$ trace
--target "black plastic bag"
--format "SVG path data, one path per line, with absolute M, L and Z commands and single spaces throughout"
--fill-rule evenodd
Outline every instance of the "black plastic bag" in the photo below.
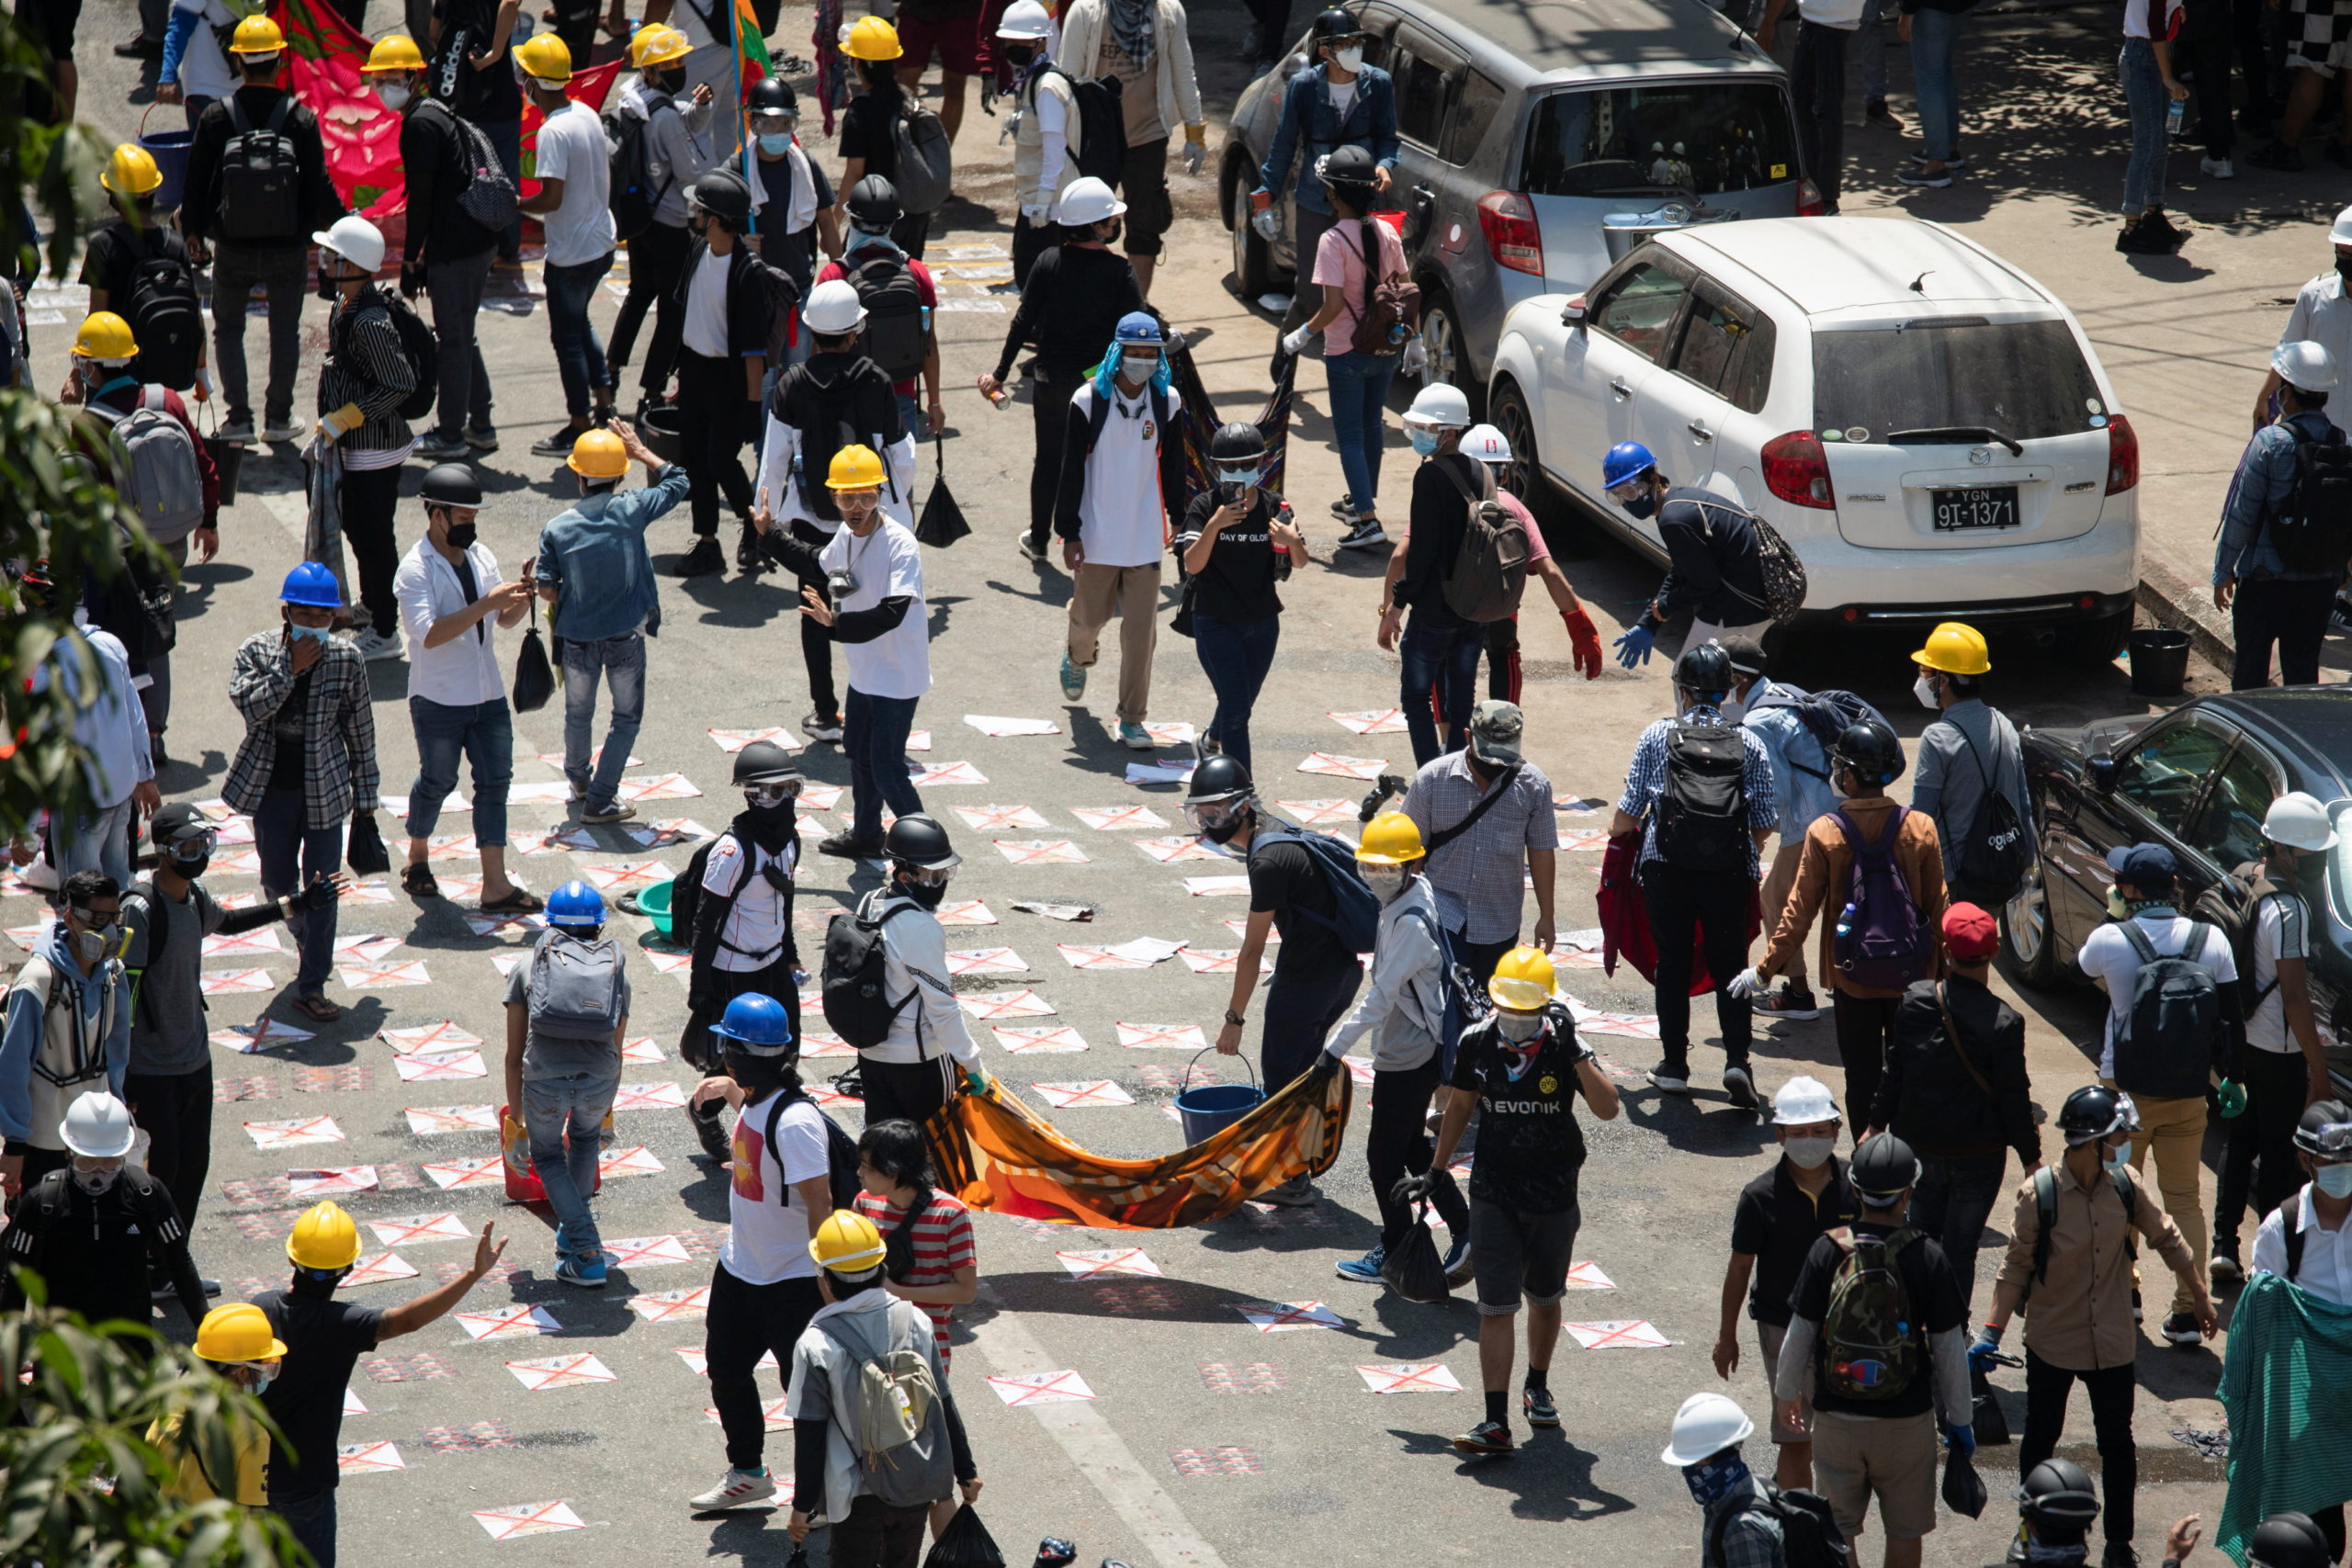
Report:
M 960 1507 L 936 1540 L 924 1560 L 924 1568 L 1006 1568 L 1006 1559 L 970 1505 Z
M 944 439 L 934 437 L 934 448 L 936 467 L 934 480 L 914 531 L 915 539 L 922 545 L 944 548 L 972 532 L 944 479 Z
M 532 602 L 532 623 L 521 644 L 511 693 L 512 705 L 516 712 L 535 712 L 546 705 L 553 694 L 556 681 L 537 622 L 536 595 Z
M 1971 1518 L 1980 1517 L 1988 1501 L 1987 1488 L 1976 1472 L 1968 1455 L 1956 1448 L 1949 1450 L 1941 1489 L 1942 1497 L 1947 1506 Z
M 1979 1446 L 2003 1446 L 2012 1442 L 2012 1437 L 1997 1396 L 1984 1371 L 1972 1369 L 1973 1399 L 1973 1430 Z
M 1418 1205 L 1411 1224 L 1402 1240 L 1387 1249 L 1380 1269 L 1382 1280 L 1392 1290 L 1408 1301 L 1426 1303 L 1446 1303 L 1451 1297 L 1442 1255 L 1425 1223 L 1429 1205 L 1425 1201 Z
M 355 875 L 363 877 L 389 872 L 390 860 L 371 807 L 357 810 L 350 821 L 345 859 L 347 867 Z

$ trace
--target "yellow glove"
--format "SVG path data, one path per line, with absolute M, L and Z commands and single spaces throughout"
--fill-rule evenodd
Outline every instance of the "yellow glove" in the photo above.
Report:
M 347 404 L 321 417 L 317 426 L 317 434 L 322 440 L 333 442 L 342 435 L 358 428 L 365 423 L 365 416 L 356 402 Z
M 1181 154 L 1187 175 L 1197 175 L 1204 164 L 1206 149 L 1204 144 L 1205 124 L 1190 124 L 1185 127 L 1186 139 Z

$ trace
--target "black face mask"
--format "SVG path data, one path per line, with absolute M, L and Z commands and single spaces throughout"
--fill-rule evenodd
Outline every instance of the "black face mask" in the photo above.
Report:
M 658 73 L 653 79 L 653 85 L 658 90 L 666 94 L 674 95 L 684 90 L 686 84 L 686 73 L 682 69 Z
M 1231 819 L 1213 827 L 1203 827 L 1200 834 L 1213 843 L 1221 845 L 1227 843 L 1239 833 L 1247 819 L 1246 813 L 1236 813 Z
M 173 858 L 168 863 L 176 874 L 191 882 L 200 877 L 209 866 L 211 857 L 208 854 L 192 860 Z
M 340 288 L 344 279 L 339 276 L 332 275 L 322 269 L 319 275 L 317 292 L 320 298 L 331 303 L 340 302 Z
M 940 905 L 949 886 L 944 882 L 929 884 L 902 881 L 898 884 L 898 891 L 922 908 L 933 909 Z
M 2336 258 L 2335 267 L 2339 274 L 2348 279 L 2352 279 L 2352 256 L 2346 256 L 2339 254 Z
M 1035 57 L 1035 47 L 1030 45 L 1007 45 L 1002 51 L 1008 62 L 1016 68 L 1026 67 Z
M 1101 235 L 1102 243 L 1107 245 L 1114 243 L 1120 238 L 1123 231 L 1123 224 L 1115 220 L 1108 222 L 1107 231 Z
M 1623 504 L 1623 511 L 1635 519 L 1647 519 L 1656 512 L 1657 502 L 1656 491 L 1645 488 L 1633 499 Z
M 478 525 L 472 522 L 459 524 L 450 524 L 446 530 L 446 540 L 449 547 L 462 551 L 469 548 L 477 541 Z

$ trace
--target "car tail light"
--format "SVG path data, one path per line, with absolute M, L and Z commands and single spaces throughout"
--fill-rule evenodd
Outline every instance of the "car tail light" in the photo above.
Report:
M 1826 213 L 1828 205 L 1817 186 L 1808 178 L 1800 178 L 1797 188 L 1797 216 L 1821 216 Z
M 1496 190 L 1480 198 L 1476 206 L 1483 236 L 1495 263 L 1505 268 L 1540 276 L 1544 273 L 1540 227 L 1528 197 L 1516 192 Z
M 2109 452 L 2106 494 L 2114 495 L 2134 489 L 2140 479 L 2139 446 L 2135 433 L 2127 418 L 2120 413 L 2109 414 L 2108 423 Z
M 1836 502 L 1823 444 L 1810 430 L 1798 430 L 1773 438 L 1765 444 L 1761 452 L 1764 480 L 1772 495 L 1799 507 L 1835 510 Z

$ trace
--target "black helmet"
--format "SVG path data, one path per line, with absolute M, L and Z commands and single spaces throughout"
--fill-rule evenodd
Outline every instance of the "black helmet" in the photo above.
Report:
M 946 831 L 936 819 L 926 815 L 918 814 L 897 818 L 884 838 L 886 852 L 894 863 L 926 870 L 943 870 L 960 864 L 961 857 L 953 851 Z
M 1188 806 L 1247 797 L 1254 793 L 1254 785 L 1249 771 L 1238 760 L 1227 754 L 1218 753 L 1201 760 L 1189 779 L 1185 801 Z
M 2310 1517 L 2292 1511 L 2273 1515 L 2256 1527 L 2247 1546 L 2248 1568 L 2331 1568 L 2335 1558 L 2319 1526 Z
M 1860 1145 L 1851 1157 L 1849 1169 L 1849 1183 L 1859 1194 L 1892 1199 L 1913 1185 L 1918 1174 L 1918 1161 L 1910 1145 L 1890 1133 L 1882 1133 Z
M 2292 1136 L 2295 1146 L 2309 1155 L 2336 1161 L 2352 1156 L 2352 1109 L 2342 1100 L 2331 1099 L 2315 1102 L 2304 1111 Z
M 852 189 L 846 204 L 853 226 L 867 231 L 879 231 L 888 229 L 903 217 L 904 209 L 894 186 L 888 179 L 878 175 L 867 175 L 861 178 Z
M 754 116 L 778 113 L 797 116 L 797 94 L 788 83 L 777 76 L 770 75 L 763 77 L 752 86 L 748 96 L 747 106 L 750 113 Z
M 483 503 L 483 493 L 478 478 L 473 469 L 466 464 L 450 462 L 435 465 L 424 476 L 421 489 L 422 499 L 429 505 L 479 508 Z
M 1317 165 L 1317 175 L 1328 186 L 1339 187 L 1343 195 L 1351 196 L 1351 206 L 1359 205 L 1351 197 L 1358 195 L 1367 197 L 1375 190 L 1378 165 L 1370 150 L 1360 145 L 1350 143 L 1340 146 L 1320 160 Z
M 1729 657 L 1719 644 L 1710 642 L 1685 649 L 1677 659 L 1673 671 L 1673 683 L 1696 695 L 1718 700 L 1736 682 Z
M 738 786 L 801 783 L 802 776 L 791 753 L 774 741 L 762 739 L 750 742 L 735 754 L 731 781 Z
M 1256 424 L 1248 422 L 1237 421 L 1221 425 L 1210 439 L 1209 455 L 1212 463 L 1258 462 L 1263 458 L 1267 447 L 1263 433 Z
M 742 175 L 731 167 L 712 169 L 701 175 L 693 187 L 692 197 L 694 204 L 728 225 L 730 230 L 740 231 L 748 225 L 752 206 L 752 192 Z
M 1363 36 L 1363 28 L 1355 15 L 1341 6 L 1330 6 L 1317 13 L 1313 21 L 1310 35 L 1310 47 L 1317 47 L 1340 39 Z
M 2072 1461 L 2054 1459 L 2042 1462 L 2029 1472 L 2016 1493 L 2020 1517 L 2030 1525 L 2035 1540 L 2045 1545 L 2063 1546 L 2081 1543 L 2100 1508 L 2090 1477 Z
M 2088 1085 L 2073 1091 L 2063 1103 L 2057 1124 L 2069 1148 L 2097 1142 L 2120 1133 L 2137 1129 L 2140 1121 L 2129 1094 L 2100 1085 Z
M 1901 776 L 1906 764 L 1901 742 L 1891 728 L 1874 719 L 1864 719 L 1843 729 L 1829 753 L 1834 766 L 1850 770 L 1867 781 L 1884 786 Z

